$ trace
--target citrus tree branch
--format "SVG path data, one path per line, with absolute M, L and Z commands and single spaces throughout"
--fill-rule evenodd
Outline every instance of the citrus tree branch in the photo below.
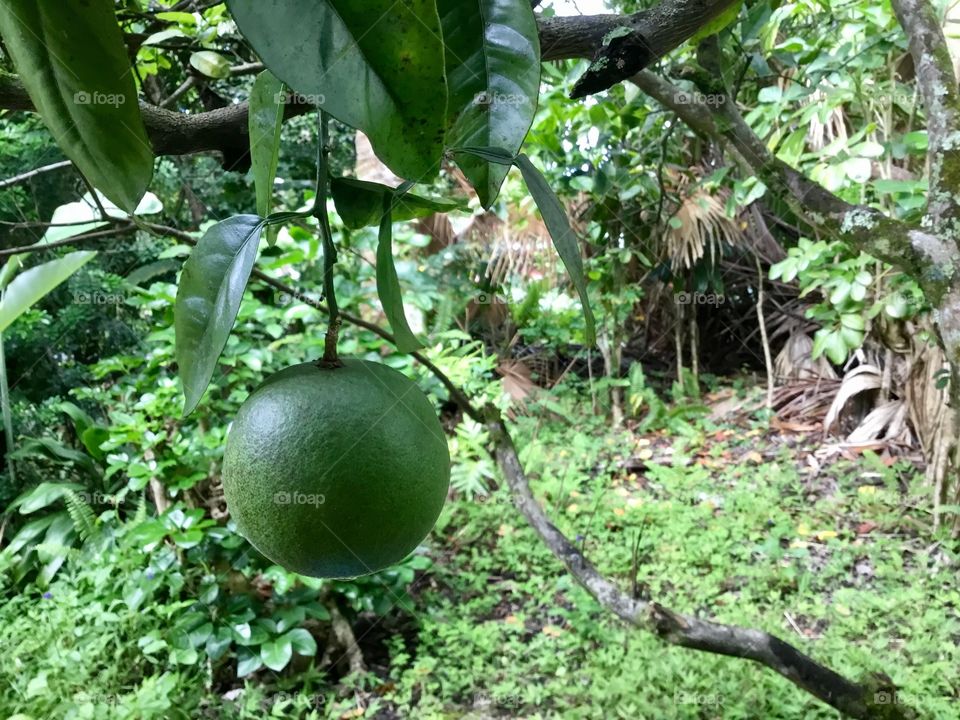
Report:
M 680 45 L 732 4 L 736 0 L 664 0 L 653 8 L 627 16 L 612 14 L 564 18 L 543 18 L 539 19 L 542 53 L 544 61 L 577 58 L 594 59 L 594 69 L 584 77 L 578 94 L 583 95 L 604 89 L 620 82 Z M 219 152 L 225 168 L 242 171 L 249 169 L 247 117 L 248 103 L 239 103 L 207 112 L 181 113 L 141 102 L 141 110 L 150 140 L 157 155 L 185 155 L 204 152 Z M 25 89 L 16 76 L 0 71 L 0 110 L 33 111 L 33 105 Z M 310 106 L 294 100 L 287 104 L 286 117 L 290 118 L 311 110 Z M 239 69 L 244 73 L 260 66 L 250 64 Z

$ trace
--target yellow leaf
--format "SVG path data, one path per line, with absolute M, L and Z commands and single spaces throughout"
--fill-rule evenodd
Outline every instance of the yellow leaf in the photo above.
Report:
M 816 534 L 816 538 L 822 541 L 838 537 L 838 533 L 834 531 L 821 531 Z
M 551 637 L 558 637 L 563 633 L 562 629 L 552 625 L 548 625 L 542 629 L 542 633 Z
M 812 533 L 809 527 L 806 523 L 800 523 L 797 528 L 797 534 L 800 536 L 808 536 Z
M 870 485 L 866 485 L 858 487 L 858 493 L 862 495 L 875 495 L 877 491 L 876 486 Z

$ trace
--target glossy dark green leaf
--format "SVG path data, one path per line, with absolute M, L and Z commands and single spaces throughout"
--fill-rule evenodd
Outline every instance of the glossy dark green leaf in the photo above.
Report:
M 450 91 L 449 113 L 452 125 L 447 140 L 449 146 L 494 146 L 517 154 L 528 133 L 536 113 L 540 81 L 540 49 L 536 19 L 530 3 L 514 0 L 437 0 L 447 51 L 447 69 Z M 472 156 L 459 156 L 458 165 L 476 190 L 484 207 L 491 207 L 510 168 Z
M 264 643 L 260 648 L 260 658 L 267 667 L 277 672 L 281 671 L 289 662 L 292 656 L 293 649 L 290 639 L 282 637 L 275 640 Z
M 447 87 L 444 69 L 444 51 L 436 0 L 368 0 L 360 4 L 354 0 L 228 0 L 227 4 L 240 29 L 269 68 L 277 77 L 339 120 L 366 133 L 377 155 L 395 174 L 419 182 L 435 177 L 439 172 L 446 126 Z
M 121 32 L 115 16 L 113 0 L 87 0 L 83 2 L 59 0 L 3 0 L 0 4 L 0 33 L 12 61 L 37 110 L 58 144 L 88 180 L 123 210 L 132 213 L 149 185 L 153 170 L 153 153 L 141 117 L 134 78 Z
M 410 328 L 405 315 L 401 289 L 394 261 L 392 247 L 392 225 L 391 198 L 386 197 L 382 206 L 376 269 L 378 296 L 395 338 L 398 350 L 403 353 L 414 352 L 422 347 Z
M 267 217 L 271 213 L 274 186 L 278 165 L 281 134 L 285 104 L 285 92 L 283 83 L 268 71 L 264 71 L 256 78 L 249 98 L 249 129 L 252 169 L 256 188 L 257 212 L 261 217 Z
M 230 218 L 211 227 L 196 246 L 185 264 L 179 285 L 175 309 L 176 353 L 185 399 L 184 416 L 195 409 L 210 382 L 234 324 L 249 277 L 255 263 L 260 239 L 266 221 L 258 216 L 242 215 Z
M 348 178 L 336 178 L 331 181 L 331 194 L 334 200 L 338 214 L 348 228 L 353 229 L 380 225 L 385 197 L 394 197 L 398 190 L 385 185 Z M 408 193 L 399 196 L 393 209 L 393 220 L 399 222 L 428 216 L 437 213 L 449 212 L 460 207 L 457 202 L 440 199 L 425 198 Z
M 595 343 L 595 320 L 590 304 L 580 247 L 576 236 L 570 226 L 566 211 L 559 199 L 540 172 L 525 155 L 520 154 L 516 161 L 530 193 L 538 207 L 560 257 L 579 295 L 585 316 L 587 342 L 591 345 Z

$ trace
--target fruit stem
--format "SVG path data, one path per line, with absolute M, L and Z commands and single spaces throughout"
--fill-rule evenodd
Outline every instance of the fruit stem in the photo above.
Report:
M 323 244 L 324 270 L 324 294 L 328 309 L 329 323 L 325 339 L 324 354 L 321 364 L 326 367 L 337 367 L 341 365 L 338 355 L 337 347 L 341 322 L 338 304 L 335 293 L 334 278 L 335 266 L 338 259 L 334 243 L 327 210 L 329 191 L 329 115 L 321 110 L 319 114 L 319 128 L 318 175 L 314 214 L 317 219 Z

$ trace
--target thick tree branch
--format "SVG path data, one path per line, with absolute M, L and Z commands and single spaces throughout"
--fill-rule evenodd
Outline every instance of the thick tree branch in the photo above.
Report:
M 908 38 L 916 71 L 917 81 L 926 111 L 930 163 L 929 198 L 926 223 L 927 227 L 938 234 L 947 236 L 956 250 L 960 250 L 960 203 L 955 195 L 960 179 L 960 95 L 952 61 L 938 14 L 929 0 L 893 0 L 893 7 Z M 960 271 L 960 263 L 956 263 L 953 270 Z
M 625 80 L 681 45 L 730 7 L 737 0 L 664 0 L 652 8 L 629 16 L 605 15 L 543 19 L 539 22 L 543 60 L 586 58 L 593 60 L 592 65 L 576 84 L 572 96 L 578 98 L 605 90 Z
M 718 14 L 731 5 L 734 0 L 664 0 L 654 8 L 628 16 L 614 14 L 565 18 L 550 18 L 540 20 L 541 43 L 544 61 L 574 58 L 594 59 L 601 53 L 608 53 L 613 61 L 602 73 L 586 76 L 591 84 L 582 94 L 600 90 L 620 82 L 683 43 Z M 157 155 L 182 155 L 214 151 L 222 154 L 224 168 L 242 171 L 249 169 L 247 125 L 248 105 L 241 103 L 208 112 L 190 114 L 173 112 L 147 103 L 140 104 L 150 139 Z M 33 111 L 33 105 L 25 89 L 16 77 L 0 71 L 0 110 Z M 287 105 L 287 118 L 302 114 L 311 108 L 307 105 L 293 101 Z M 624 28 L 627 32 L 605 45 L 604 39 L 617 28 Z M 244 71 L 256 66 L 243 66 Z
M 223 157 L 223 164 L 226 169 L 244 171 L 249 168 L 248 104 L 244 102 L 207 112 L 192 114 L 175 112 L 141 102 L 141 110 L 150 140 L 157 155 L 183 155 L 212 151 L 219 152 Z M 33 105 L 24 87 L 15 77 L 4 73 L 0 73 L 0 109 L 33 111 Z M 286 107 L 286 117 L 290 118 L 308 112 L 313 107 L 292 96 Z

